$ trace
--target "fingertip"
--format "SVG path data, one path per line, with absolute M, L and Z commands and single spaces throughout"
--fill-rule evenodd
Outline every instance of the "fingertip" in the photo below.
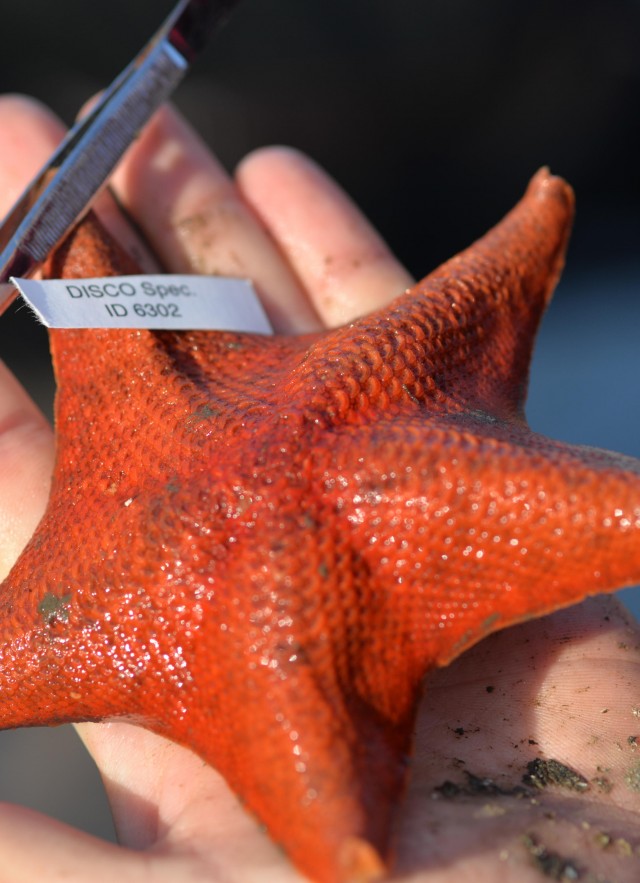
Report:
M 165 106 L 152 118 L 113 176 L 113 184 L 120 201 L 138 221 L 150 244 L 169 271 L 237 276 L 251 279 L 259 292 L 274 328 L 280 331 L 313 330 L 319 323 L 297 280 L 270 237 L 269 232 L 253 214 L 224 168 L 195 131 L 173 108 Z
M 320 167 L 309 157 L 298 149 L 287 145 L 267 145 L 255 149 L 248 153 L 238 164 L 235 171 L 236 180 L 246 182 L 257 181 L 278 171 L 283 167 L 289 170 L 296 166 L 320 171 Z
M 354 208 L 351 199 L 330 174 L 308 155 L 296 148 L 286 145 L 271 145 L 258 148 L 246 155 L 236 168 L 234 177 L 238 187 L 250 204 L 260 207 L 264 201 L 271 203 L 281 201 L 290 204 L 292 195 L 300 193 L 303 198 L 321 196 L 328 197 L 336 208 L 350 212 Z
M 10 208 L 34 174 L 43 166 L 63 136 L 65 129 L 60 120 L 40 102 L 30 97 L 16 94 L 0 95 L 0 130 L 2 134 L 0 141 L 0 214 L 4 214 Z
M 246 202 L 275 240 L 306 289 L 314 306 L 328 326 L 340 325 L 384 305 L 412 284 L 412 278 L 391 253 L 380 236 L 338 183 L 313 160 L 294 148 L 278 146 L 258 149 L 246 157 L 236 169 L 236 183 Z
M 56 114 L 36 98 L 18 93 L 9 93 L 0 96 L 0 125 L 3 125 L 4 133 L 3 142 L 7 135 L 10 139 L 17 131 L 24 135 L 36 137 L 40 140 L 47 140 L 54 146 L 63 136 L 66 128 Z
M 85 883 L 90 879 L 96 883 L 106 883 L 115 879 L 131 881 L 150 880 L 149 862 L 139 854 L 126 850 L 23 806 L 1 802 L 0 807 L 0 880 L 4 883 L 21 883 L 25 881 L 65 881 L 69 883 Z
M 177 110 L 171 104 L 165 104 L 156 111 L 129 148 L 123 160 L 114 171 L 112 182 L 120 198 L 125 205 L 142 208 L 152 201 L 157 204 L 160 194 L 167 206 L 172 204 L 176 191 L 180 190 L 185 179 L 190 177 L 192 170 L 204 165 L 215 165 L 216 174 L 222 175 L 222 170 L 207 149 L 199 135 Z

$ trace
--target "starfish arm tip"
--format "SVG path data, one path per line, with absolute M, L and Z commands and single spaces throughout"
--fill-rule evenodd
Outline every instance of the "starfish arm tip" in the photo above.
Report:
M 373 883 L 373 881 L 381 880 L 387 872 L 387 867 L 375 847 L 367 841 L 358 837 L 350 837 L 345 840 L 340 850 L 339 861 L 341 876 L 341 883 Z
M 562 177 L 552 173 L 549 166 L 545 165 L 538 170 L 531 180 L 527 190 L 527 194 L 537 195 L 541 199 L 546 199 L 552 197 L 563 203 L 570 217 L 573 215 L 575 203 L 575 197 L 573 189 L 569 183 Z

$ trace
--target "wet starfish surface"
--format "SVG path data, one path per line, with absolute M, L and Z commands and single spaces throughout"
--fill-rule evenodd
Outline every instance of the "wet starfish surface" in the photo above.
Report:
M 522 202 L 486 237 L 436 271 L 384 310 L 327 333 L 286 338 L 227 333 L 84 330 L 53 331 L 51 342 L 59 389 L 56 406 L 57 461 L 48 511 L 2 588 L 1 726 L 126 718 L 190 747 L 217 768 L 303 872 L 321 882 L 373 879 L 385 869 L 392 812 L 400 799 L 423 675 L 498 628 L 640 580 L 640 463 L 630 458 L 558 443 L 531 432 L 522 413 L 535 329 L 561 270 L 574 202 L 569 187 L 543 170 L 533 180 Z M 136 268 L 90 217 L 52 258 L 48 273 L 72 278 L 135 272 Z

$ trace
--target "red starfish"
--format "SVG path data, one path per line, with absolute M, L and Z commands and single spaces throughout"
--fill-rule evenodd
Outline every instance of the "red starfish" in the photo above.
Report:
M 335 331 L 300 337 L 264 337 L 239 334 L 118 331 L 55 331 L 50 335 L 57 376 L 57 465 L 47 514 L 2 588 L 1 726 L 127 717 L 192 748 L 219 770 L 301 869 L 320 882 L 370 879 L 383 870 L 391 814 L 401 792 L 421 679 L 493 630 L 635 581 L 640 577 L 640 464 L 630 458 L 557 443 L 530 432 L 522 415 L 528 367 L 536 327 L 560 272 L 572 213 L 572 195 L 566 184 L 542 171 L 533 181 L 523 201 L 489 234 L 383 310 Z M 48 272 L 69 277 L 134 272 L 132 264 L 91 219 L 83 223 L 54 258 Z

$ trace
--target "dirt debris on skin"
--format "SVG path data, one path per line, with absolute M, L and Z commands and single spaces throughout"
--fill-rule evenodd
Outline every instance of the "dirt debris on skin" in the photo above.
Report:
M 541 878 L 562 883 L 617 883 L 617 878 L 609 876 L 595 854 L 609 855 L 608 863 L 614 860 L 637 862 L 640 857 L 640 842 L 635 845 L 617 832 L 606 830 L 601 822 L 589 822 L 580 814 L 571 822 L 561 809 L 544 808 L 541 791 L 548 789 L 556 794 L 565 793 L 568 800 L 574 800 L 567 792 L 579 797 L 592 788 L 607 792 L 612 786 L 607 778 L 601 789 L 594 778 L 590 782 L 577 771 L 554 759 L 546 760 L 538 758 L 528 763 L 521 784 L 514 785 L 486 776 L 479 776 L 463 768 L 464 782 L 446 780 L 432 790 L 432 799 L 450 801 L 476 799 L 483 801 L 482 806 L 473 812 L 473 818 L 487 820 L 509 816 L 516 805 L 502 802 L 501 798 L 515 798 L 521 806 L 530 805 L 532 811 L 543 812 L 537 819 L 545 826 L 539 830 L 526 826 L 524 834 L 516 835 L 525 851 L 524 860 L 540 874 Z M 515 860 L 518 850 L 503 849 L 505 857 L 511 854 Z M 576 833 L 579 828 L 584 834 L 576 842 L 570 832 Z M 628 866 L 621 879 L 628 880 Z M 532 816 L 530 820 L 538 828 Z M 596 869 L 590 866 L 594 860 Z
M 587 681 L 573 691 L 585 695 L 583 712 L 574 706 L 571 680 L 533 682 L 523 707 L 504 698 L 513 691 L 498 678 L 477 679 L 475 667 L 463 668 L 458 679 L 473 684 L 470 697 L 492 707 L 479 718 L 465 711 L 465 705 L 445 706 L 447 717 L 436 727 L 439 704 L 434 701 L 423 719 L 439 749 L 436 757 L 425 760 L 422 774 L 414 780 L 409 810 L 422 803 L 422 819 L 398 828 L 398 843 L 420 843 L 399 866 L 400 879 L 426 869 L 455 868 L 469 858 L 483 861 L 496 883 L 575 881 L 582 883 L 640 883 L 640 803 L 640 703 L 615 704 L 616 692 L 600 694 Z M 540 698 L 545 714 L 551 709 L 561 714 L 566 738 L 548 738 L 544 716 L 538 722 L 536 704 Z M 532 661 L 523 650 L 524 662 Z
M 527 763 L 527 771 L 523 777 L 523 784 L 542 789 L 552 785 L 569 790 L 581 792 L 585 791 L 590 787 L 587 779 L 579 773 L 556 759 L 547 759 L 537 758 Z
M 606 776 L 598 775 L 591 780 L 591 782 L 598 791 L 603 794 L 608 794 L 612 792 L 614 786 L 610 779 Z
M 626 838 L 620 837 L 615 837 L 609 833 L 598 829 L 594 834 L 593 839 L 594 844 L 602 850 L 612 851 L 621 856 L 626 857 L 630 857 L 634 855 L 634 849 L 632 845 Z M 636 854 L 639 848 L 636 847 Z
M 432 792 L 432 799 L 450 799 L 460 797 L 471 797 L 504 796 L 525 797 L 530 796 L 531 791 L 521 785 L 505 788 L 499 785 L 492 779 L 488 777 L 479 777 L 465 769 L 466 784 L 461 785 L 446 779 L 441 785 L 435 787 Z
M 523 835 L 522 843 L 527 853 L 530 863 L 547 879 L 564 883 L 571 881 L 580 881 L 580 883 L 614 883 L 614 879 L 589 870 L 577 859 L 565 856 L 554 850 L 550 849 L 543 844 L 538 836 L 532 833 Z M 601 844 L 597 838 L 593 841 L 603 849 L 610 847 L 613 843 L 618 844 L 619 841 L 612 841 L 607 835 L 600 833 Z M 631 855 L 630 851 L 625 853 L 620 850 L 620 854 Z M 630 846 L 626 841 L 622 841 L 631 850 Z
M 528 834 L 523 837 L 523 843 L 533 865 L 548 879 L 558 881 L 577 881 L 585 879 L 585 872 L 573 859 L 564 857 L 542 845 L 535 835 Z
M 628 768 L 624 778 L 625 783 L 630 790 L 636 792 L 640 791 L 640 761 L 636 761 Z
M 440 785 L 434 788 L 432 794 L 433 799 L 443 798 L 448 799 L 459 797 L 492 796 L 530 797 L 536 792 L 532 789 L 541 790 L 551 785 L 571 791 L 584 792 L 590 787 L 587 779 L 579 773 L 557 760 L 536 758 L 527 764 L 526 771 L 522 778 L 522 784 L 509 787 L 501 786 L 489 777 L 480 777 L 465 769 L 466 784 L 461 784 L 446 780 Z

